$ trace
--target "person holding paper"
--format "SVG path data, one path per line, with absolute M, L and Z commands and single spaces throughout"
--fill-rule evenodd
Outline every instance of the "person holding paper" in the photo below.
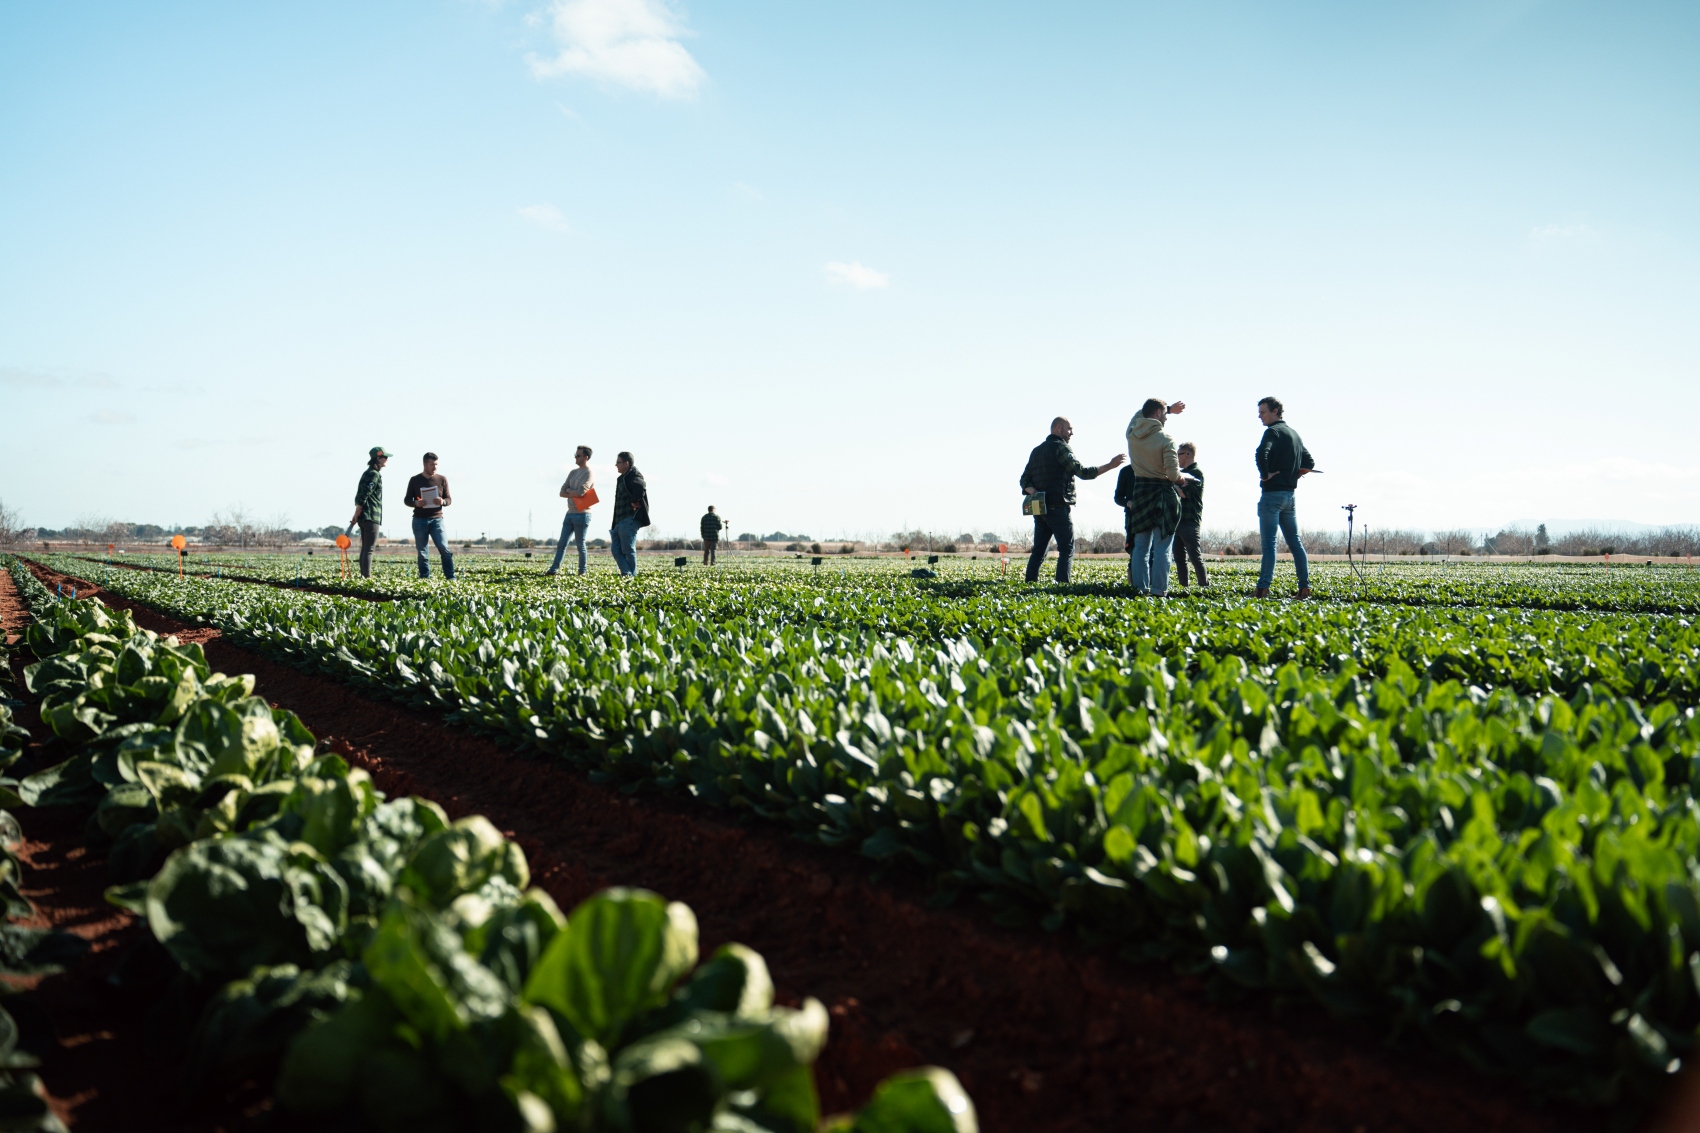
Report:
M 569 540 L 576 540 L 578 556 L 578 573 L 583 576 L 587 570 L 585 542 L 589 521 L 589 509 L 598 500 L 594 490 L 594 474 L 587 464 L 593 453 L 589 446 L 579 445 L 575 451 L 575 468 L 569 472 L 559 494 L 568 504 L 553 562 L 545 576 L 555 576 L 558 572 Z
M 1169 403 L 1150 397 L 1128 425 L 1127 434 L 1129 466 L 1134 475 L 1126 501 L 1126 528 L 1130 537 L 1129 582 L 1135 591 L 1157 597 L 1167 596 L 1171 546 L 1181 518 L 1181 490 L 1192 478 L 1181 472 L 1175 442 L 1162 428 L 1171 414 L 1184 411 L 1185 402 Z
M 445 578 L 452 581 L 455 577 L 453 556 L 446 543 L 442 519 L 443 508 L 452 504 L 447 478 L 437 473 L 438 455 L 428 451 L 423 458 L 423 470 L 409 479 L 403 503 L 414 508 L 412 524 L 416 545 L 418 577 L 424 579 L 430 576 L 427 549 L 428 540 L 435 543 L 439 553 Z

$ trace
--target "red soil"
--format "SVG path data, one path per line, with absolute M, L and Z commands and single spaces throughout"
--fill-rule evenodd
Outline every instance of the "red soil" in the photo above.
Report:
M 871 862 L 803 844 L 767 826 L 741 825 L 722 812 L 680 801 L 627 796 L 590 783 L 565 765 L 526 759 L 434 717 L 372 700 L 326 677 L 298 672 L 117 596 L 101 594 L 114 607 L 133 609 L 141 625 L 202 642 L 215 669 L 256 674 L 258 690 L 372 775 L 384 792 L 430 796 L 455 816 L 482 812 L 524 848 L 536 879 L 566 909 L 608 884 L 641 885 L 690 904 L 699 919 L 704 951 L 736 939 L 762 952 L 785 999 L 818 996 L 831 1010 L 832 1034 L 816 1074 L 827 1111 L 858 1105 L 879 1077 L 926 1062 L 951 1068 L 971 1091 L 986 1131 L 1138 1129 L 1267 1131 L 1564 1130 L 1601 1127 L 1604 1115 L 1531 1102 L 1513 1087 L 1425 1047 L 1388 1048 L 1373 1032 L 1333 1022 L 1310 1008 L 1207 1004 L 1200 984 L 1161 968 L 1132 966 L 1068 937 L 996 927 L 976 909 L 929 910 L 922 887 L 902 878 L 876 880 Z M 57 1087 L 62 1071 L 54 1058 L 46 1080 Z M 125 1091 L 125 1082 L 102 1079 L 101 1090 Z M 63 577 L 31 565 L 49 586 Z

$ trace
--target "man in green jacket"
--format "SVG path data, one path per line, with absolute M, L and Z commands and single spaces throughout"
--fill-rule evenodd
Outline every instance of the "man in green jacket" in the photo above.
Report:
M 359 566 L 362 577 L 370 577 L 372 552 L 382 520 L 382 486 L 381 471 L 390 456 L 380 445 L 369 450 L 369 463 L 359 482 L 355 499 L 355 510 L 349 526 L 359 525 L 361 541 L 359 556 Z
M 1074 432 L 1068 419 L 1059 416 L 1053 420 L 1050 433 L 1032 452 L 1020 480 L 1020 485 L 1027 496 L 1044 494 L 1044 513 L 1034 515 L 1033 547 L 1026 570 L 1026 581 L 1035 583 L 1053 535 L 1057 542 L 1059 555 L 1056 571 L 1056 582 L 1068 583 L 1074 550 L 1074 535 L 1071 512 L 1076 499 L 1074 479 L 1091 479 L 1124 463 L 1126 454 L 1117 454 L 1109 463 L 1096 467 L 1082 465 L 1075 457 L 1067 442 Z
M 1293 558 L 1298 584 L 1297 598 L 1308 599 L 1311 595 L 1308 578 L 1308 559 L 1298 530 L 1294 497 L 1298 480 L 1314 469 L 1313 459 L 1296 431 L 1285 421 L 1283 404 L 1275 397 L 1264 397 L 1258 403 L 1259 418 L 1266 428 L 1255 455 L 1262 488 L 1258 509 L 1262 555 L 1261 567 L 1255 597 L 1267 598 L 1272 583 L 1276 557 L 1275 536 L 1278 526 Z

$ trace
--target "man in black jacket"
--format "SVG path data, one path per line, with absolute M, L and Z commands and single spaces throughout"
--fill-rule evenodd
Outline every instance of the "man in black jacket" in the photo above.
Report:
M 1298 584 L 1298 599 L 1308 599 L 1311 595 L 1308 579 L 1308 560 L 1298 530 L 1294 497 L 1298 480 L 1314 469 L 1313 459 L 1295 430 L 1284 421 L 1282 403 L 1274 397 L 1264 397 L 1258 403 L 1258 415 L 1266 428 L 1255 455 L 1262 487 L 1258 510 L 1261 539 L 1262 561 L 1255 597 L 1267 598 L 1272 582 L 1275 563 L 1275 534 L 1278 526 L 1293 558 Z
M 611 527 L 611 552 L 622 575 L 631 576 L 636 574 L 635 540 L 638 529 L 650 525 L 646 480 L 638 470 L 630 452 L 622 451 L 617 455 L 616 468 L 618 475 Z
M 724 525 L 713 505 L 709 505 L 700 522 L 700 530 L 703 549 L 703 564 L 709 566 L 714 565 L 718 540 Z
M 1043 494 L 1044 512 L 1034 516 L 1033 547 L 1026 570 L 1026 581 L 1035 583 L 1053 535 L 1057 542 L 1059 555 L 1056 571 L 1056 582 L 1069 582 L 1074 546 L 1071 510 L 1076 500 L 1074 479 L 1092 479 L 1124 463 L 1127 455 L 1118 453 L 1111 461 L 1097 467 L 1081 465 L 1066 442 L 1073 436 L 1072 425 L 1065 417 L 1053 419 L 1049 436 L 1032 451 L 1019 483 L 1027 497 Z
M 1200 588 L 1208 587 L 1208 583 L 1200 546 L 1200 534 L 1204 477 L 1196 459 L 1196 446 L 1191 442 L 1185 442 L 1177 447 L 1177 457 L 1183 473 L 1193 477 L 1193 481 L 1181 487 L 1182 502 L 1181 517 L 1175 540 L 1175 558 L 1180 586 L 1189 586 L 1188 564 L 1189 559 L 1195 570 Z

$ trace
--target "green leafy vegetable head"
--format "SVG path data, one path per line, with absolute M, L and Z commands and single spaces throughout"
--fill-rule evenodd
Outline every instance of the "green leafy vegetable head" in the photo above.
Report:
M 316 967 L 336 949 L 346 922 L 347 890 L 337 873 L 310 847 L 263 837 L 229 837 L 194 843 L 172 855 L 148 887 L 146 907 L 152 933 L 192 975 L 205 979 L 226 981 L 243 976 L 256 966 L 286 964 Z
M 615 887 L 588 899 L 569 914 L 566 930 L 556 935 L 526 983 L 525 999 L 551 1008 L 565 1018 L 579 1034 L 613 1050 L 626 1027 L 644 1013 L 664 1003 L 674 984 L 697 963 L 697 926 L 693 913 L 681 903 L 670 903 L 648 891 Z
M 529 872 L 523 853 L 482 816 L 469 816 L 426 838 L 419 846 L 402 875 L 402 881 L 418 898 L 437 909 L 445 908 L 461 895 L 478 889 L 493 878 L 500 878 L 523 890 L 529 883 Z

